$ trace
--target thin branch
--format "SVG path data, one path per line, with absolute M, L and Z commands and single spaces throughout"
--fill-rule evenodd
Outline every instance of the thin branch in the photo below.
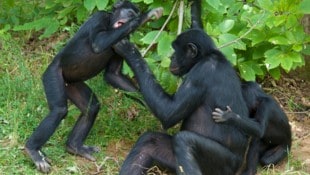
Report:
M 163 31 L 166 26 L 170 20 L 172 16 L 173 12 L 174 13 L 176 6 L 178 2 L 178 0 L 177 0 L 174 5 L 167 19 L 163 25 L 160 30 L 154 38 L 150 44 L 147 48 L 142 54 L 142 56 L 143 58 L 146 54 L 154 44 L 155 42 Z
M 265 15 L 265 10 L 262 16 L 250 29 L 238 38 L 222 45 L 218 47 L 220 49 L 228 46 L 238 42 L 238 41 L 242 39 L 252 31 L 261 21 Z
M 179 16 L 178 22 L 178 26 L 177 35 L 179 35 L 182 31 L 183 20 L 184 14 L 184 1 L 182 0 L 180 2 L 178 14 Z

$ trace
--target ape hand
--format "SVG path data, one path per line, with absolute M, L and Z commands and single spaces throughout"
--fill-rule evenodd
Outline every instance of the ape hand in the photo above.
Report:
M 224 122 L 228 120 L 233 118 L 235 115 L 235 113 L 231 110 L 230 106 L 225 107 L 228 109 L 225 111 L 224 111 L 219 108 L 215 108 L 215 111 L 213 112 L 212 113 L 213 116 L 212 116 L 215 122 Z M 238 115 L 237 116 L 238 118 Z
M 156 19 L 158 19 L 162 16 L 163 12 L 163 8 L 161 7 L 153 9 L 152 10 L 148 12 L 148 19 L 152 19 L 154 17 Z
M 141 55 L 139 51 L 137 49 L 133 43 L 129 43 L 131 42 L 127 39 L 124 39 L 120 41 L 113 45 L 113 47 L 116 53 L 121 56 L 121 57 L 126 58 L 133 56 L 137 56 L 137 54 L 140 58 L 141 56 Z

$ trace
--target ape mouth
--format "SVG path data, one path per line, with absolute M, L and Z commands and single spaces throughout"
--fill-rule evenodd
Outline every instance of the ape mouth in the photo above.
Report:
M 118 28 L 125 24 L 128 20 L 122 19 L 117 21 L 116 21 L 113 26 L 113 28 Z

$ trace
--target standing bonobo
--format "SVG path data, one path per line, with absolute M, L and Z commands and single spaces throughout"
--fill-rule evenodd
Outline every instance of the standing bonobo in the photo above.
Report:
M 67 152 L 84 157 L 90 160 L 95 160 L 91 153 L 98 151 L 97 147 L 82 145 L 87 136 L 93 124 L 99 109 L 99 103 L 96 96 L 84 81 L 89 79 L 101 72 L 105 69 L 105 77 L 106 81 L 115 87 L 130 91 L 137 90 L 128 78 L 121 74 L 121 70 L 123 61 L 122 57 L 114 52 L 111 46 L 129 35 L 133 31 L 153 17 L 159 18 L 162 14 L 162 8 L 153 9 L 146 13 L 140 15 L 138 8 L 128 1 L 120 1 L 115 4 L 111 13 L 101 11 L 94 14 L 89 20 L 84 23 L 76 34 L 69 42 L 56 56 L 43 75 L 43 82 L 46 96 L 50 112 L 33 133 L 25 145 L 25 149 L 35 164 L 38 170 L 42 172 L 49 172 L 51 168 L 50 163 L 45 155 L 41 150 L 42 147 L 52 135 L 61 121 L 67 115 L 67 99 L 71 100 L 80 110 L 81 114 L 69 136 L 66 144 Z
M 219 124 L 214 121 L 212 117 L 212 111 L 216 108 L 222 108 L 228 106 L 239 113 L 241 117 L 248 117 L 248 109 L 242 95 L 240 80 L 232 66 L 225 57 L 215 46 L 211 38 L 202 29 L 191 29 L 180 34 L 172 44 L 173 49 L 175 51 L 171 59 L 170 69 L 172 73 L 178 76 L 185 76 L 183 82 L 180 86 L 175 94 L 171 95 L 165 92 L 161 86 L 157 83 L 153 74 L 137 49 L 127 40 L 123 40 L 114 45 L 115 51 L 122 56 L 133 70 L 143 96 L 147 105 L 154 114 L 161 122 L 165 129 L 169 128 L 182 121 L 181 131 L 174 135 L 169 135 L 164 133 L 154 132 L 147 132 L 141 136 L 125 160 L 120 172 L 121 175 L 139 175 L 144 173 L 155 163 L 175 171 L 179 174 L 196 175 L 233 175 L 240 171 L 246 152 L 248 146 L 249 138 L 245 133 L 237 129 L 235 126 Z
M 217 108 L 213 113 L 213 117 L 216 122 L 222 122 L 226 124 L 234 125 L 245 132 L 254 137 L 248 152 L 246 169 L 242 174 L 248 175 L 252 175 L 256 174 L 256 168 L 259 161 L 263 165 L 276 164 L 286 157 L 291 147 L 292 138 L 291 137 L 291 130 L 287 116 L 275 100 L 269 95 L 264 92 L 256 82 L 244 82 L 242 85 L 242 92 L 250 113 L 250 118 L 242 118 L 228 107 L 227 111 Z

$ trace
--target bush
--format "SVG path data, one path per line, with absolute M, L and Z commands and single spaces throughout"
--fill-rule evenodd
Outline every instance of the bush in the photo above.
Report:
M 255 0 L 240 1 L 222 0 L 202 0 L 203 4 L 202 16 L 205 29 L 219 47 L 231 62 L 239 71 L 242 78 L 246 80 L 255 80 L 257 77 L 262 78 L 269 74 L 276 79 L 279 79 L 281 70 L 288 72 L 296 68 L 305 64 L 303 54 L 310 54 L 309 44 L 310 38 L 304 31 L 301 22 L 303 16 L 310 13 L 310 0 Z M 16 2 L 12 0 L 3 0 L 3 6 L 0 6 L 1 9 L 0 28 L 3 28 L 5 24 L 9 25 L 13 31 L 19 31 L 23 30 L 30 31 L 34 30 L 39 31 L 44 31 L 40 38 L 45 38 L 50 36 L 57 31 L 73 24 L 80 24 L 87 19 L 92 12 L 98 10 L 110 9 L 115 0 L 48 0 L 31 4 L 27 1 L 23 0 Z M 168 91 L 173 92 L 177 86 L 177 79 L 168 73 L 169 57 L 172 52 L 171 43 L 176 37 L 179 32 L 189 28 L 190 24 L 190 9 L 187 1 L 178 1 L 174 2 L 170 1 L 154 0 L 132 0 L 132 2 L 137 3 L 143 11 L 152 8 L 162 6 L 164 7 L 164 16 L 158 21 L 151 22 L 134 33 L 131 38 L 140 48 L 161 83 L 165 86 Z M 129 68 L 126 66 L 124 72 L 131 73 Z

